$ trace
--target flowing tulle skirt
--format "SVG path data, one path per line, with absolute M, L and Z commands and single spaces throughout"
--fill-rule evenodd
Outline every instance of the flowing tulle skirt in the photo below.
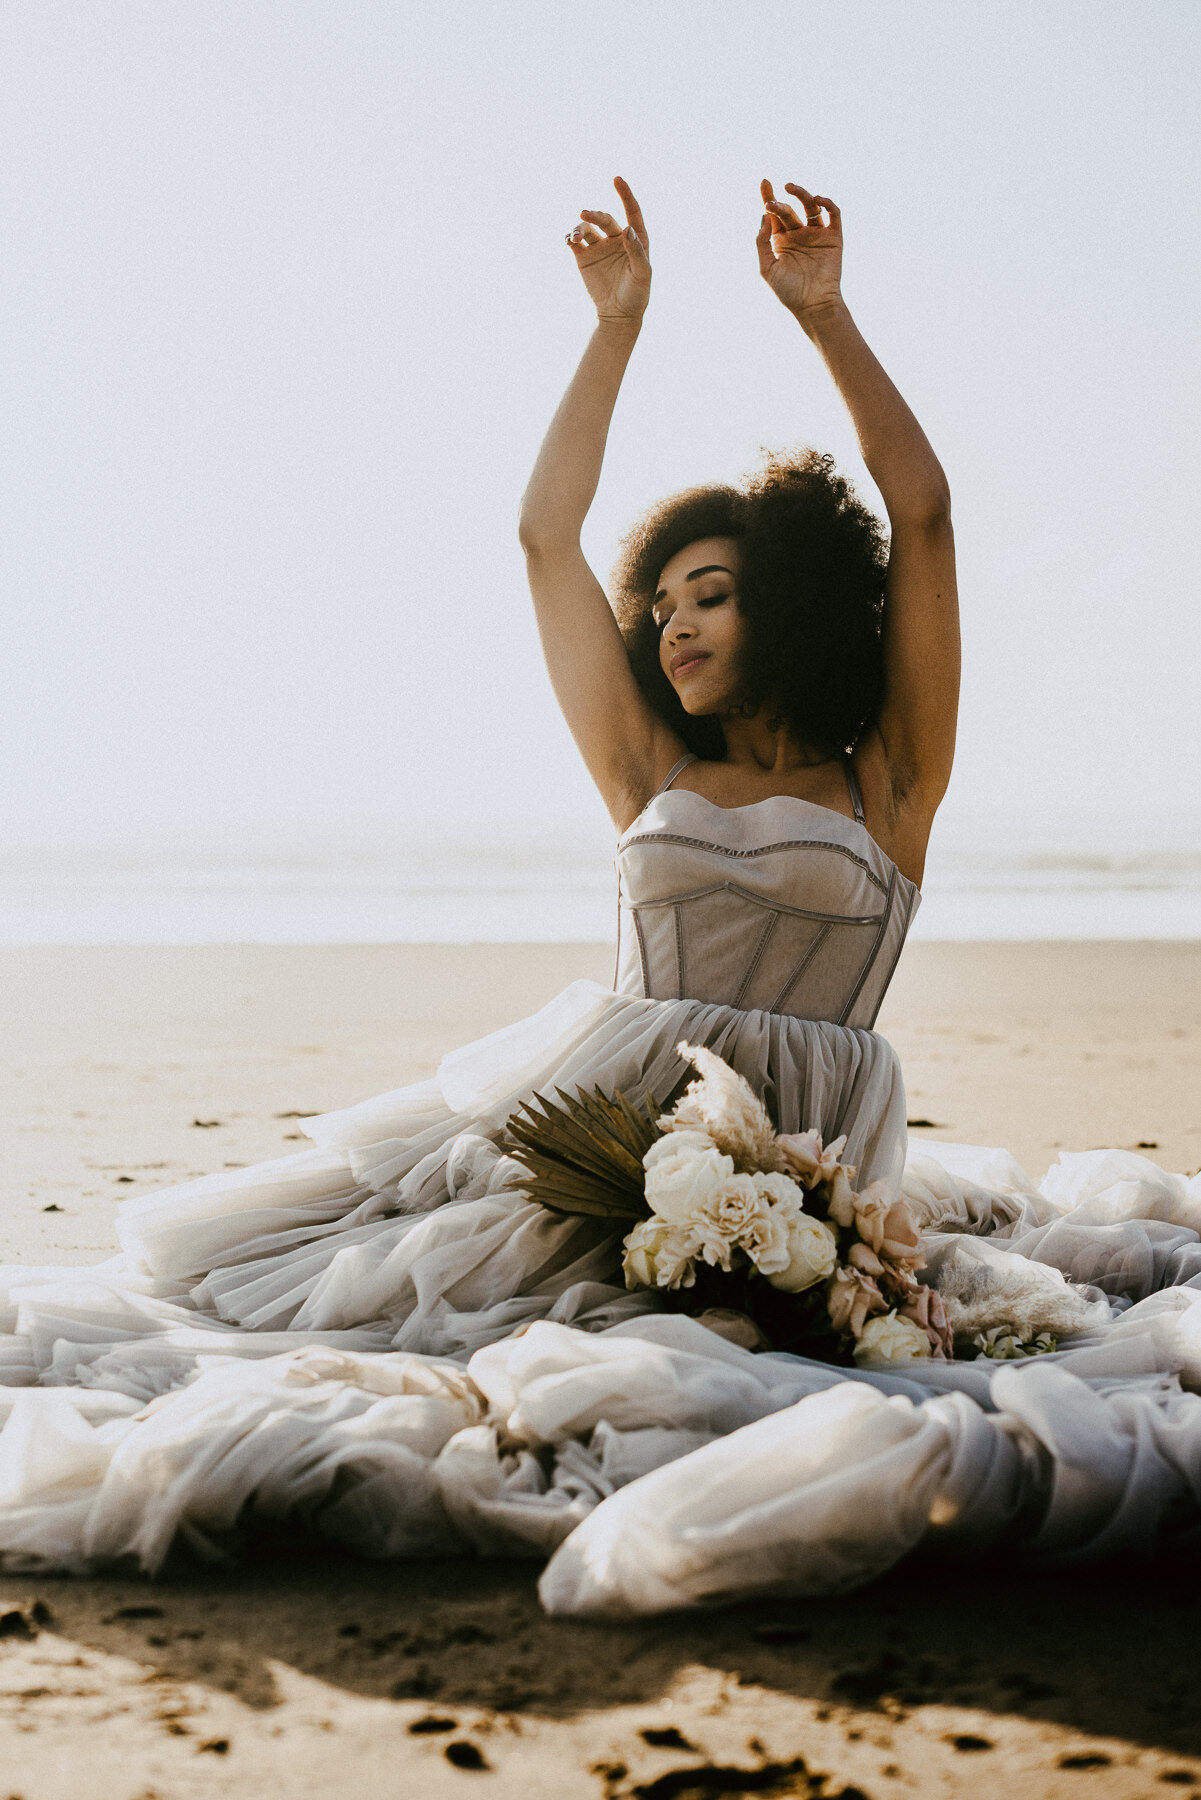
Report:
M 83 1569 L 126 1559 L 153 1573 L 175 1543 L 212 1557 L 233 1553 L 247 1518 L 288 1520 L 373 1557 L 479 1552 L 550 1557 L 541 1592 L 551 1611 L 620 1615 L 762 1592 L 818 1593 L 863 1582 L 917 1546 L 966 1553 L 1008 1546 L 1063 1559 L 1194 1540 L 1201 1526 L 1201 1186 L 1119 1151 L 1064 1158 L 1037 1190 L 1005 1153 L 926 1145 L 906 1163 L 904 1091 L 891 1047 L 870 1032 L 699 1003 L 642 1001 L 579 982 L 536 1015 L 446 1057 L 433 1079 L 306 1122 L 313 1150 L 138 1197 L 121 1209 L 121 1255 L 93 1269 L 0 1268 L 0 1556 L 9 1567 Z M 924 1223 L 930 1274 L 975 1259 L 983 1284 L 1059 1286 L 1070 1328 L 1058 1351 L 1021 1364 L 912 1362 L 885 1370 L 840 1369 L 779 1353 L 752 1355 L 621 1281 L 619 1235 L 602 1221 L 553 1215 L 524 1197 L 500 1139 L 505 1118 L 531 1093 L 597 1087 L 666 1099 L 688 1073 L 676 1050 L 681 1039 L 709 1044 L 763 1092 L 781 1129 L 843 1134 L 861 1179 L 903 1184 Z

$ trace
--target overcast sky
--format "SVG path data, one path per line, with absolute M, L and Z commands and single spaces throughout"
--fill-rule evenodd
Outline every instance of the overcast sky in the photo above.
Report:
M 951 481 L 960 560 L 967 674 L 951 813 L 981 823 L 1000 813 L 1198 827 L 1201 759 L 1197 550 L 1201 249 L 1196 106 L 1201 10 L 1192 0 L 1085 4 L 920 0 L 554 4 L 384 0 L 5 0 L 0 13 L 0 354 L 3 384 L 0 574 L 6 614 L 0 824 L 16 839 L 371 820 L 404 826 L 595 824 L 601 811 L 557 714 L 540 664 L 514 531 L 518 500 L 547 419 L 588 333 L 591 314 L 562 237 L 582 206 L 609 206 L 613 173 L 628 177 L 644 204 L 656 274 L 651 311 L 626 384 L 586 545 L 605 575 L 623 525 L 660 494 L 696 480 L 737 476 L 765 445 L 828 445 L 877 501 L 816 353 L 757 276 L 758 179 L 797 180 L 840 201 L 847 239 L 844 288 L 853 313 L 927 429 Z

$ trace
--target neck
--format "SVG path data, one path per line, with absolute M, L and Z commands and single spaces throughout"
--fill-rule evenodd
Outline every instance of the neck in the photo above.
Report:
M 726 759 L 729 763 L 783 776 L 799 768 L 816 766 L 836 760 L 825 752 L 798 739 L 787 725 L 772 729 L 770 709 L 761 706 L 754 716 L 748 718 L 729 716 L 721 719 L 726 745 Z

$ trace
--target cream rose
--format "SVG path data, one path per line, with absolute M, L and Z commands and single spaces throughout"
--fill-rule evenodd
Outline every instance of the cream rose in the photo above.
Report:
M 719 1151 L 711 1138 L 701 1131 L 673 1130 L 657 1140 L 643 1157 L 647 1202 L 658 1217 L 671 1224 L 686 1225 L 717 1187 L 725 1183 L 734 1175 L 733 1159 Z
M 764 1270 L 773 1286 L 786 1292 L 799 1293 L 831 1275 L 837 1262 L 837 1237 L 825 1222 L 801 1212 L 788 1220 L 786 1244 L 787 1264 L 775 1272 Z
M 623 1269 L 627 1288 L 693 1286 L 696 1281 L 691 1259 L 697 1246 L 675 1227 L 658 1219 L 651 1219 L 638 1223 L 624 1239 Z
M 867 1319 L 853 1353 L 856 1362 L 885 1362 L 931 1357 L 931 1345 L 927 1333 L 909 1319 L 898 1316 L 895 1311 L 889 1311 L 882 1316 Z
M 749 1175 L 733 1174 L 711 1190 L 698 1209 L 688 1219 L 688 1228 L 695 1237 L 699 1252 L 708 1264 L 730 1270 L 734 1250 L 756 1240 L 757 1235 L 772 1229 L 769 1202 L 760 1195 L 755 1179 Z M 778 1232 L 782 1238 L 782 1222 Z

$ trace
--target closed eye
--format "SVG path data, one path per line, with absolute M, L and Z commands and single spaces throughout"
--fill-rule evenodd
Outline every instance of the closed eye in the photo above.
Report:
M 696 605 L 702 609 L 711 609 L 724 603 L 732 597 L 730 592 L 723 592 L 698 598 Z M 668 613 L 659 619 L 652 613 L 652 621 L 661 635 L 673 617 L 675 613 Z

